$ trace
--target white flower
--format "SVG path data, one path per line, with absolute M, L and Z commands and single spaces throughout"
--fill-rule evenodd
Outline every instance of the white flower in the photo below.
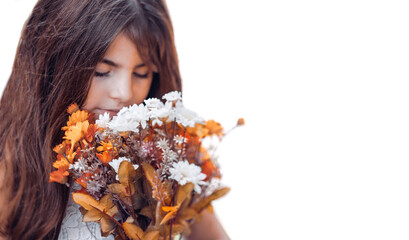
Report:
M 187 142 L 185 137 L 184 137 L 181 135 L 178 135 L 174 136 L 174 141 L 178 144 L 180 145 L 186 142 Z
M 155 125 L 159 126 L 162 126 L 163 124 L 163 122 L 158 118 L 154 118 L 152 121 L 152 126 L 157 126 Z
M 174 151 L 170 149 L 167 149 L 162 152 L 162 155 L 165 161 L 171 163 L 169 162 L 173 162 L 177 160 L 178 155 Z
M 159 99 L 155 98 L 150 98 L 145 100 L 144 101 L 144 102 L 147 108 L 151 110 L 152 109 L 159 109 L 163 107 L 164 105 Z
M 169 149 L 170 148 L 168 144 L 168 140 L 165 138 L 160 139 L 157 143 L 156 141 L 156 146 L 162 150 L 164 151 Z
M 209 183 L 207 189 L 206 187 L 205 196 L 209 196 L 214 192 L 222 187 L 222 183 L 220 178 L 212 178 Z
M 186 161 L 181 161 L 172 164 L 172 168 L 169 169 L 169 170 L 171 174 L 168 178 L 176 180 L 180 185 L 184 185 L 188 182 L 190 182 L 194 184 L 194 191 L 195 191 L 200 194 L 201 192 L 201 187 L 198 185 L 204 185 L 207 183 L 203 181 L 206 177 L 205 173 L 201 173 L 201 168 L 197 166 L 194 164 L 190 164 Z
M 184 126 L 185 127 L 194 127 L 196 123 L 204 123 L 204 119 L 200 117 L 197 113 L 186 108 L 181 104 L 178 104 L 176 107 L 175 111 L 176 118 L 176 122 Z
M 168 102 L 178 101 L 182 100 L 181 93 L 177 91 L 174 91 L 170 92 L 166 94 L 161 98 L 164 99 Z
M 147 127 L 147 120 L 149 119 L 147 107 L 142 104 L 139 105 L 135 104 L 134 105 L 127 107 L 122 108 L 118 113 L 118 115 L 113 118 L 111 122 L 108 123 L 108 127 L 113 130 L 119 132 L 126 131 L 130 131 L 138 133 L 140 125 L 143 129 Z
M 82 172 L 86 171 L 86 170 L 88 167 L 84 159 L 82 158 L 80 159 L 73 164 L 72 163 L 69 167 L 69 169 L 73 169 L 79 173 L 81 174 Z
M 110 162 L 108 164 L 114 169 L 117 174 L 118 174 L 119 167 L 121 162 L 126 161 L 130 162 L 132 161 L 128 158 L 124 157 L 119 157 L 118 159 L 114 159 Z M 135 164 L 133 164 L 135 170 L 140 166 L 136 164 Z M 118 178 L 118 175 L 116 175 L 116 180 L 120 180 Z
M 147 122 L 149 118 L 148 113 L 148 109 L 145 105 L 141 104 L 140 105 L 134 104 L 129 108 L 131 121 L 136 122 L 139 124 L 137 125 L 141 124 L 142 128 L 145 129 L 146 127 Z
M 104 114 L 100 114 L 98 120 L 96 120 L 96 125 L 97 123 L 98 127 L 106 128 L 107 127 L 107 123 L 111 120 L 110 119 L 109 113 L 105 112 Z

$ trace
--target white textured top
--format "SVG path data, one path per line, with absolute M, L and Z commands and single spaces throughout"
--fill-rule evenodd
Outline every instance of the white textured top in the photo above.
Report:
M 72 199 L 72 195 L 70 191 L 68 203 L 65 216 L 63 220 L 61 229 L 60 234 L 58 240 L 98 240 L 102 239 L 107 240 L 114 240 L 114 238 L 111 234 L 107 237 L 101 237 L 100 223 L 90 222 L 82 222 L 83 216 L 79 210 L 79 205 L 75 204 Z

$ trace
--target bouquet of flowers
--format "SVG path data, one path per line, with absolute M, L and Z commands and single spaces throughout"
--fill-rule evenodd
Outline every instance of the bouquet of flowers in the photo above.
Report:
M 199 219 L 201 211 L 205 209 L 212 210 L 211 205 L 212 201 L 223 196 L 229 191 L 229 187 L 221 187 L 221 176 L 216 160 L 203 145 L 204 140 L 215 137 L 219 142 L 225 135 L 222 125 L 212 120 L 206 122 L 194 112 L 183 106 L 180 92 L 171 92 L 163 95 L 164 103 L 158 99 L 147 99 L 144 103 L 123 108 L 111 119 L 107 112 L 95 121 L 93 115 L 73 104 L 67 110 L 70 116 L 66 126 L 61 129 L 65 131 L 64 141 L 53 149 L 57 154 L 53 166 L 57 169 L 50 174 L 50 181 L 65 184 L 76 182 L 77 187 L 72 195 L 73 201 L 80 206 L 84 222 L 100 222 L 102 236 L 115 235 L 117 239 L 171 239 L 180 234 L 189 234 L 191 224 Z M 244 124 L 244 120 L 239 119 L 237 126 Z

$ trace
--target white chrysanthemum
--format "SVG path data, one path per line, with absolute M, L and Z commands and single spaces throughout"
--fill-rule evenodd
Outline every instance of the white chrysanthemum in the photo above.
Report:
M 110 129 L 114 131 L 120 132 L 129 131 L 135 132 L 139 132 L 139 124 L 135 124 L 131 119 L 131 115 L 130 111 L 128 107 L 124 107 L 118 112 L 117 116 L 114 116 L 112 120 L 107 124 Z
M 141 104 L 137 105 L 138 104 L 135 104 L 130 107 L 129 106 L 130 116 L 130 121 L 136 122 L 142 126 L 143 129 L 145 129 L 149 118 L 148 113 L 148 109 L 145 105 Z
M 151 110 L 154 109 L 159 109 L 163 107 L 164 105 L 159 99 L 155 98 L 150 98 L 145 100 L 144 101 L 144 102 L 147 108 Z
M 190 164 L 186 161 L 181 161 L 179 162 L 173 163 L 171 168 L 169 170 L 171 175 L 168 177 L 175 180 L 181 185 L 185 185 L 188 181 L 194 184 L 194 191 L 195 191 L 200 194 L 201 193 L 201 189 L 200 185 L 204 185 L 207 183 L 203 181 L 206 177 L 205 173 L 201 173 L 201 168 L 197 166 L 194 164 Z
M 204 119 L 200 117 L 197 113 L 186 108 L 181 104 L 178 104 L 175 110 L 176 120 L 176 122 L 184 126 L 185 127 L 194 127 L 196 123 L 204 123 Z
M 105 112 L 104 114 L 100 114 L 98 120 L 96 120 L 96 125 L 97 123 L 98 127 L 106 128 L 107 127 L 107 123 L 111 120 L 109 114 L 110 113 Z
M 124 157 L 119 157 L 118 159 L 114 159 L 108 163 L 115 171 L 118 174 L 119 167 L 121 163 L 121 162 L 126 161 L 130 162 L 132 161 L 128 158 Z M 135 171 L 139 166 L 140 165 L 135 164 L 133 164 Z M 118 175 L 116 175 L 116 180 L 120 180 L 118 178 Z
M 139 105 L 135 104 L 133 106 L 127 107 L 122 108 L 118 113 L 118 115 L 113 118 L 111 122 L 108 123 L 108 127 L 113 130 L 119 132 L 126 131 L 130 131 L 138 133 L 139 131 L 139 126 L 146 129 L 147 123 L 148 118 L 149 120 L 148 113 L 148 109 L 142 104 Z
M 166 94 L 161 98 L 164 99 L 168 102 L 178 101 L 182 100 L 181 93 L 177 91 L 174 91 L 170 92 Z

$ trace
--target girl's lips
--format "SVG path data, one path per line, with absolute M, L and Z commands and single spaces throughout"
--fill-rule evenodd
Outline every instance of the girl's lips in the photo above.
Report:
M 120 110 L 110 109 L 96 109 L 95 112 L 97 118 L 99 115 L 103 115 L 106 111 L 112 119 L 113 116 L 116 116 L 119 111 Z

